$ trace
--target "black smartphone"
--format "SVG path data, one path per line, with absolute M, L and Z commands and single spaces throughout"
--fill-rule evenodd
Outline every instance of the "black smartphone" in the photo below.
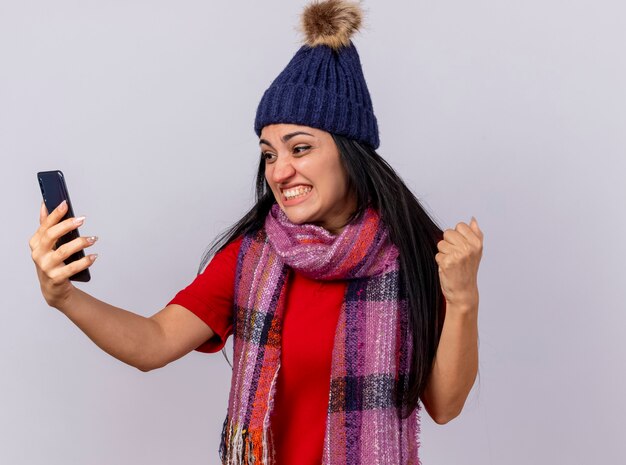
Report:
M 49 213 L 53 211 L 64 200 L 66 200 L 68 208 L 66 213 L 59 222 L 71 217 L 75 216 L 73 210 L 64 176 L 62 172 L 58 170 L 50 171 L 38 172 L 37 175 L 43 198 L 46 207 Z M 79 237 L 78 227 L 59 238 L 55 245 L 55 249 L 68 242 Z M 69 279 L 75 281 L 86 282 L 90 281 L 90 273 L 88 267 L 71 276 Z M 66 265 L 81 258 L 85 257 L 84 250 L 82 249 L 63 260 Z

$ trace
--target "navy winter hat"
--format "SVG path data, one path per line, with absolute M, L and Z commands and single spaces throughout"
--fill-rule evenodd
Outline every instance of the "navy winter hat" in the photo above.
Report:
M 358 4 L 342 0 L 313 1 L 306 7 L 302 17 L 302 25 L 306 38 L 305 43 L 264 93 L 257 109 L 254 128 L 259 137 L 263 126 L 279 123 L 302 124 L 345 136 L 370 145 L 375 149 L 380 145 L 377 122 L 357 51 L 350 38 L 358 29 L 362 20 L 362 12 Z

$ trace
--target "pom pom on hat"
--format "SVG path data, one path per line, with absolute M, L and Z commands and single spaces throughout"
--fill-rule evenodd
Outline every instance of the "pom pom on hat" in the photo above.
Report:
M 326 45 L 336 50 L 349 45 L 352 35 L 359 30 L 362 23 L 363 14 L 359 4 L 343 0 L 327 0 L 323 1 L 315 0 L 306 7 L 301 16 L 301 29 L 305 36 L 305 43 L 311 47 L 322 45 Z
M 350 37 L 359 30 L 362 23 L 363 14 L 359 3 L 346 0 L 314 0 L 304 8 L 300 25 L 306 40 L 287 65 L 265 91 L 257 108 L 254 126 L 256 134 L 260 136 L 264 126 L 271 124 L 288 123 L 313 127 L 369 144 L 374 149 L 380 144 L 377 121 L 363 73 L 359 55 Z

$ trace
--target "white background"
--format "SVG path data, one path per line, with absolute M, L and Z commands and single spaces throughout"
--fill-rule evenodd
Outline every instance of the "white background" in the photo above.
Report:
M 143 373 L 105 354 L 57 310 L 47 306 L 40 293 L 27 241 L 37 228 L 41 198 L 35 173 L 60 168 L 65 174 L 77 215 L 87 216 L 81 235 L 99 235 L 91 282 L 76 286 L 107 302 L 146 316 L 154 314 L 195 277 L 201 254 L 218 233 L 241 217 L 251 205 L 259 149 L 252 122 L 261 95 L 298 49 L 300 37 L 294 28 L 305 2 L 111 1 L 0 1 L 0 154 L 3 170 L 0 286 L 0 464 L 215 464 L 230 382 L 230 368 L 220 354 L 192 353 L 162 369 Z M 479 277 L 480 376 L 459 418 L 439 427 L 424 413 L 421 451 L 423 464 L 611 464 L 623 461 L 626 404 L 625 281 L 626 34 L 624 2 L 600 0 L 369 1 L 365 2 L 367 27 L 355 38 L 379 122 L 382 155 L 396 168 L 443 230 L 475 216 L 486 237 Z

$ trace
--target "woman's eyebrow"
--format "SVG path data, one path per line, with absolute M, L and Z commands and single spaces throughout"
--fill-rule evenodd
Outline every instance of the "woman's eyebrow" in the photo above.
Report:
M 305 135 L 309 136 L 314 137 L 313 135 L 302 131 L 299 131 L 291 133 L 285 135 L 280 139 L 285 143 L 297 135 Z M 264 139 L 260 139 L 259 144 L 265 144 L 271 147 L 272 148 L 274 148 L 268 141 Z
M 314 137 L 313 135 L 302 131 L 298 131 L 296 132 L 290 133 L 283 136 L 282 139 L 283 142 L 286 142 L 292 138 L 297 135 L 305 135 L 309 136 Z

